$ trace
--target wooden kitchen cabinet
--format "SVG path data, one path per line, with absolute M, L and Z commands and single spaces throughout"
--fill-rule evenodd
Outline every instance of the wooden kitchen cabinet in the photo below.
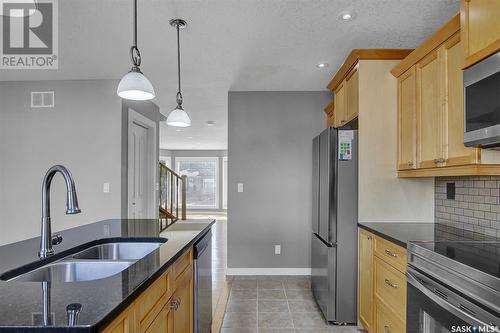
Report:
M 500 49 L 500 21 L 498 17 L 500 10 L 500 1 L 496 0 L 461 0 L 461 21 L 462 29 L 461 33 L 464 44 L 464 48 L 465 60 L 462 65 L 465 68 L 474 64 L 499 51 Z
M 144 333 L 171 333 L 175 332 L 173 324 L 173 308 L 170 304 L 166 304 L 158 314 L 151 324 Z
M 346 91 L 346 86 L 345 82 L 342 82 L 335 91 L 335 95 L 336 107 L 334 113 L 334 127 L 338 128 L 342 126 L 346 123 L 347 118 L 347 114 Z
M 193 278 L 192 268 L 190 265 L 178 279 L 176 283 L 177 287 L 172 297 L 172 303 L 177 303 L 173 313 L 173 332 L 193 332 Z
M 442 126 L 441 98 L 440 83 L 440 66 L 438 56 L 438 52 L 434 51 L 416 65 L 417 81 L 417 130 L 419 134 L 417 142 L 417 168 L 428 168 L 437 166 L 441 160 L 442 150 L 441 132 Z
M 373 333 L 402 333 L 406 331 L 405 323 L 399 319 L 382 303 L 377 303 L 375 307 L 375 315 L 377 320 L 376 326 Z
M 194 307 L 193 302 L 193 254 L 191 248 L 178 258 L 169 269 L 158 278 L 124 311 L 103 330 L 103 333 L 177 333 L 181 332 L 189 333 L 193 332 Z
M 327 88 L 334 93 L 335 108 L 334 111 L 331 104 L 325 108 L 328 126 L 341 127 L 351 123 L 358 118 L 359 112 L 359 101 L 362 93 L 360 90 L 360 79 L 363 74 L 363 69 L 360 69 L 360 61 L 371 60 L 397 60 L 402 59 L 408 55 L 412 50 L 406 49 L 354 49 L 349 55 L 328 85 Z M 365 70 L 364 82 L 370 79 L 369 72 Z M 333 113 L 333 122 L 329 119 Z
M 135 307 L 131 306 L 124 311 L 110 324 L 103 330 L 103 333 L 131 333 L 136 332 L 135 325 L 135 313 L 134 308 Z
M 398 78 L 398 170 L 412 169 L 416 168 L 416 76 L 415 65 L 410 69 Z
M 358 111 L 359 105 L 359 77 L 358 66 L 355 66 L 347 76 L 345 81 L 346 93 L 346 107 L 344 112 L 345 116 L 344 122 L 346 123 L 354 119 L 358 116 L 359 110 Z
M 464 108 L 463 79 L 464 43 L 461 39 L 460 28 L 460 19 L 458 14 L 436 32 L 395 67 L 390 71 L 398 80 L 398 177 L 466 176 L 500 174 L 500 152 L 485 152 L 481 157 L 482 149 L 464 147 Z
M 358 281 L 358 312 L 359 320 L 368 332 L 372 332 L 373 318 L 373 275 L 374 271 L 373 266 L 374 253 L 373 255 L 374 244 L 373 235 L 366 230 L 360 229 L 359 232 L 359 253 L 358 272 L 359 276 Z
M 358 249 L 358 315 L 360 323 L 370 333 L 385 333 L 389 332 L 398 333 L 404 333 L 406 322 L 406 260 L 407 256 L 406 249 L 381 237 L 360 228 L 359 230 Z
M 442 154 L 444 159 L 443 166 L 453 166 L 479 163 L 480 153 L 480 149 L 465 147 L 463 143 L 464 139 L 464 112 L 463 74 L 461 68 L 463 61 L 463 43 L 460 38 L 460 34 L 457 33 L 445 42 L 440 51 L 442 59 L 442 68 L 443 72 L 441 76 L 443 83 L 442 87 L 443 114 L 443 150 Z
M 334 116 L 335 104 L 333 99 L 324 110 L 324 111 L 326 115 L 326 124 L 327 128 L 332 127 L 334 127 Z

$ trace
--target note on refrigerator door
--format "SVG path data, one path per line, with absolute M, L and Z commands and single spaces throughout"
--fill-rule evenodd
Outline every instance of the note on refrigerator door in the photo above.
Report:
M 352 160 L 352 143 L 354 136 L 354 132 L 351 130 L 341 130 L 340 132 L 339 130 L 338 141 L 338 159 L 341 161 Z

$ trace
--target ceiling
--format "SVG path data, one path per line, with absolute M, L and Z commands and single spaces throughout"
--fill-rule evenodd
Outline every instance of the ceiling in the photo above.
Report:
M 181 32 L 182 72 L 184 107 L 191 116 L 193 125 L 179 131 L 161 124 L 161 147 L 169 149 L 227 149 L 227 91 L 306 91 L 323 90 L 352 48 L 413 48 L 460 10 L 458 0 L 139 0 L 139 46 L 143 59 L 142 70 L 153 83 L 157 96 L 155 101 L 163 111 L 175 107 L 176 80 L 176 50 L 175 31 L 168 23 L 171 18 L 179 17 L 187 20 L 189 26 Z M 60 0 L 59 5 L 59 71 L 41 71 L 0 70 L 0 80 L 93 79 L 119 79 L 131 66 L 128 54 L 132 35 L 132 0 Z M 348 23 L 339 20 L 340 13 L 346 10 L 353 10 L 357 17 Z M 329 67 L 321 69 L 315 66 L 320 62 L 329 62 Z M 206 121 L 215 121 L 215 126 L 207 126 Z

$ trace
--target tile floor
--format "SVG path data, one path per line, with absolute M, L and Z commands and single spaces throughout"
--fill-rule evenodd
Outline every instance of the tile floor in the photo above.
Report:
M 355 326 L 340 326 L 330 325 L 325 321 L 314 300 L 310 288 L 310 278 L 293 276 L 235 276 L 233 282 L 222 327 L 221 333 L 324 333 L 328 332 L 345 333 L 364 332 Z

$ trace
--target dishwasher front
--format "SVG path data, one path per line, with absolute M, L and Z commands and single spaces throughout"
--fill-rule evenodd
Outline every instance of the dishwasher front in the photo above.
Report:
M 194 245 L 194 319 L 194 333 L 207 333 L 211 332 L 212 318 L 212 265 L 211 232 L 210 230 L 199 240 Z

